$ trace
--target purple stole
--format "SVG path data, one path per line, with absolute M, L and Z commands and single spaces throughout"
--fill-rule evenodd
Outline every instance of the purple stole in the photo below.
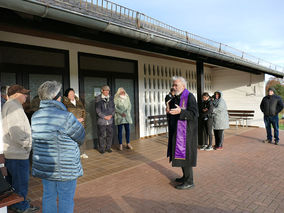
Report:
M 176 141 L 175 154 L 175 159 L 185 160 L 186 158 L 186 144 L 187 126 L 187 120 L 178 120 L 177 127 Z M 186 89 L 185 88 L 181 95 L 179 105 L 181 109 L 187 109 L 188 97 L 189 93 L 190 92 Z

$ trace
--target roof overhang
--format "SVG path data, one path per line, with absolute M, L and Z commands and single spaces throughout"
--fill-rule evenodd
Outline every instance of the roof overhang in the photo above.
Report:
M 208 49 L 204 47 L 181 41 L 177 39 L 148 31 L 148 30 L 141 28 L 140 29 L 125 25 L 108 21 L 95 17 L 69 10 L 63 8 L 33 0 L 0 0 L 0 7 L 41 17 L 47 18 L 80 26 L 99 31 L 106 32 L 146 42 L 161 46 L 169 47 L 169 48 L 184 52 L 188 52 L 189 58 L 191 59 L 204 61 L 205 63 L 237 69 L 258 74 L 263 73 L 272 75 L 283 78 L 284 73 L 279 71 L 268 68 L 246 60 L 241 59 L 232 55 L 228 55 Z

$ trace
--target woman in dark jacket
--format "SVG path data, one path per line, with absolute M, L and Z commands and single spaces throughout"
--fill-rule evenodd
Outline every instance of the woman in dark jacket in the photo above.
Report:
M 213 150 L 212 145 L 212 133 L 213 119 L 212 115 L 213 109 L 212 101 L 208 93 L 206 91 L 202 96 L 202 102 L 200 111 L 200 115 L 202 120 L 202 128 L 204 136 L 204 146 L 199 149 L 209 151 Z M 209 146 L 208 143 L 208 137 L 209 139 Z
M 74 115 L 82 125 L 86 128 L 86 124 L 85 121 L 86 117 L 86 113 L 85 108 L 83 104 L 80 100 L 75 94 L 75 92 L 73 88 L 69 88 L 65 91 L 63 99 L 63 103 L 66 107 L 68 111 L 74 114 Z M 88 158 L 88 156 L 85 152 L 86 148 L 86 143 L 82 143 L 84 144 L 80 147 L 81 157 L 82 158 Z

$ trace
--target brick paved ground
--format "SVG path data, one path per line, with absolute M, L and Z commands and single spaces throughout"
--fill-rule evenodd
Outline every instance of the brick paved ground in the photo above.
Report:
M 226 131 L 224 151 L 198 151 L 198 167 L 194 169 L 195 188 L 188 190 L 180 191 L 175 189 L 173 180 L 182 173 L 180 169 L 171 167 L 164 156 L 166 151 L 166 136 L 159 136 L 134 142 L 134 151 L 114 152 L 110 154 L 101 155 L 94 150 L 88 152 L 90 158 L 82 161 L 86 172 L 84 177 L 80 178 L 75 197 L 75 213 L 102 212 L 158 212 L 199 212 L 213 213 L 222 212 L 275 212 L 284 213 L 284 143 L 277 146 L 260 142 L 265 137 L 265 130 L 261 128 L 242 128 L 234 129 Z M 31 178 L 30 196 L 35 204 L 40 204 L 41 187 L 37 179 Z M 281 139 L 284 135 L 284 131 L 280 131 Z

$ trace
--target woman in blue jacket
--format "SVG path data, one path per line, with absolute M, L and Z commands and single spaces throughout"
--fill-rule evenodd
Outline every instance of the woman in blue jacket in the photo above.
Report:
M 42 179 L 43 187 L 42 210 L 43 213 L 52 213 L 56 212 L 63 213 L 69 213 L 73 212 L 74 206 L 74 197 L 76 186 L 76 182 L 77 178 L 83 175 L 83 172 L 80 160 L 80 151 L 79 146 L 83 143 L 85 135 L 84 127 L 82 125 L 75 117 L 72 113 L 67 111 L 66 107 L 61 102 L 61 89 L 62 85 L 58 82 L 54 81 L 47 81 L 40 86 L 38 90 L 38 94 L 41 101 L 39 110 L 33 114 L 32 119 L 33 160 L 32 175 Z M 57 197 L 58 199 L 58 209 L 57 206 Z

